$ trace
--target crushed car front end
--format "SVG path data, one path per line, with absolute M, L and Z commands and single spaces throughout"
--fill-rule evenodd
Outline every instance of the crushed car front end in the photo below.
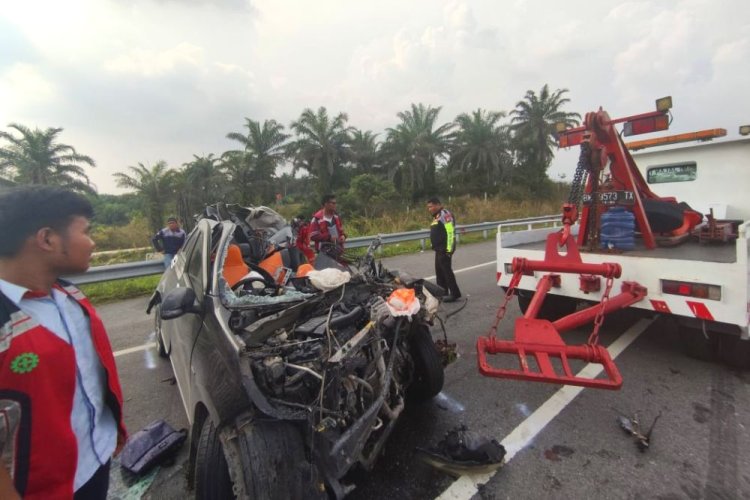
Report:
M 432 398 L 443 386 L 442 362 L 428 330 L 437 302 L 420 282 L 408 283 L 417 306 L 406 316 L 395 315 L 387 302 L 393 293 L 406 285 L 370 260 L 341 273 L 343 283 L 328 291 L 316 290 L 307 279 L 281 286 L 248 259 L 249 275 L 260 275 L 260 285 L 251 278 L 232 285 L 225 270 L 231 245 L 245 248 L 247 231 L 239 225 L 224 231 L 225 237 L 211 252 L 214 265 L 212 295 L 220 301 L 215 316 L 223 318 L 239 349 L 237 362 L 244 391 L 252 405 L 228 421 L 216 423 L 235 495 L 254 498 L 270 483 L 284 483 L 284 495 L 311 497 L 326 490 L 338 499 L 350 492 L 344 478 L 354 467 L 372 469 L 408 400 Z M 434 303 L 429 314 L 423 303 L 430 300 Z M 299 464 L 290 469 L 289 461 Z

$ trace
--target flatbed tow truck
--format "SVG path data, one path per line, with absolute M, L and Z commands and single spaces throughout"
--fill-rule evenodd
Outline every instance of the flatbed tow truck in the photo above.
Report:
M 727 135 L 723 128 L 631 143 L 631 149 L 655 148 L 632 156 L 622 137 L 668 129 L 671 118 L 671 98 L 657 101 L 657 111 L 612 120 L 604 110 L 588 113 L 582 126 L 557 132 L 560 147 L 580 146 L 581 152 L 569 199 L 553 227 L 524 228 L 500 224 L 497 235 L 497 284 L 507 291 L 489 333 L 477 341 L 479 371 L 487 376 L 612 389 L 619 389 L 623 380 L 605 348 L 598 343 L 598 330 L 607 314 L 629 306 L 649 315 L 666 315 L 677 321 L 687 354 L 704 359 L 719 359 L 738 368 L 750 368 L 750 341 L 747 333 L 750 322 L 750 207 L 750 138 L 691 144 L 684 141 L 706 140 Z M 495 334 L 510 299 L 515 296 L 525 317 L 517 319 L 514 340 L 498 340 Z M 582 379 L 572 372 L 570 359 L 603 364 L 605 377 Z M 570 345 L 563 340 L 564 332 L 591 322 L 595 325 L 586 344 Z M 512 355 L 518 359 L 518 368 L 498 368 L 491 361 L 496 354 Z M 613 238 L 604 233 L 603 221 L 618 211 Z

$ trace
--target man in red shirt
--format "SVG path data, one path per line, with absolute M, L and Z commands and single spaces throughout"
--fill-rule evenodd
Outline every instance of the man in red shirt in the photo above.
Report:
M 315 244 L 315 250 L 318 252 L 324 251 L 334 257 L 340 256 L 343 251 L 346 235 L 343 229 L 343 225 L 340 217 L 336 212 L 337 201 L 335 195 L 330 194 L 323 196 L 322 203 L 322 208 L 314 214 L 310 226 L 310 238 Z
M 92 206 L 84 197 L 67 190 L 44 186 L 29 186 L 0 191 L 0 225 L 3 229 L 0 250 L 0 499 L 43 499 L 106 500 L 111 459 L 127 438 L 123 423 L 122 394 L 111 347 L 101 320 L 85 296 L 73 285 L 62 280 L 60 276 L 86 271 L 95 245 L 89 235 Z

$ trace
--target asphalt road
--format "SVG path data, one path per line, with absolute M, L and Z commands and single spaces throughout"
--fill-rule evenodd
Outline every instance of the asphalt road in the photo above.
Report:
M 623 313 L 606 317 L 601 336 L 602 342 L 621 352 L 616 360 L 625 380 L 621 391 L 567 388 L 555 385 L 485 378 L 477 372 L 475 339 L 487 332 L 502 296 L 495 282 L 494 241 L 461 247 L 453 259 L 459 284 L 468 300 L 464 308 L 444 321 L 448 336 L 458 347 L 459 359 L 447 368 L 444 391 L 429 403 L 407 409 L 372 473 L 353 474 L 355 489 L 349 499 L 439 498 L 586 498 L 645 499 L 750 498 L 750 411 L 749 374 L 684 356 L 676 329 L 666 321 L 646 319 Z M 99 307 L 116 353 L 125 399 L 125 420 L 131 433 L 162 417 L 177 428 L 187 426 L 187 419 L 168 361 L 159 358 L 154 347 L 142 348 L 153 342 L 153 319 L 145 314 L 146 297 Z M 503 443 L 509 449 L 508 463 L 493 476 L 455 479 L 419 461 L 414 449 L 433 445 L 458 424 Z M 110 498 L 123 500 L 136 498 L 183 499 L 190 495 L 185 478 L 186 446 L 172 467 L 163 467 L 139 482 L 113 467 Z M 618 412 L 638 416 L 648 426 L 659 414 L 649 450 L 642 453 L 617 424 Z M 432 252 L 386 259 L 386 267 L 407 271 L 414 276 L 433 276 Z M 518 309 L 513 302 L 499 329 L 499 336 L 510 339 Z M 570 342 L 583 342 L 589 334 L 588 327 L 570 335 Z M 463 303 L 443 304 L 442 317 L 461 308 Z

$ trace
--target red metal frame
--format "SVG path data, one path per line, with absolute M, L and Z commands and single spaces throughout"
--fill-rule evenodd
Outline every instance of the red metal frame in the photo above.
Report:
M 585 191 L 590 194 L 593 189 L 593 177 L 608 165 L 611 173 L 608 189 L 633 192 L 635 198 L 632 208 L 638 228 L 648 249 L 656 248 L 655 237 L 646 216 L 642 200 L 650 199 L 675 202 L 674 198 L 662 198 L 651 191 L 616 129 L 614 124 L 623 123 L 630 123 L 633 135 L 668 129 L 668 111 L 656 111 L 615 119 L 611 118 L 601 107 L 599 111 L 587 113 L 582 126 L 566 130 L 559 134 L 558 139 L 560 147 L 568 147 L 586 142 L 590 144 L 591 153 L 590 162 L 593 172 L 589 175 Z M 589 236 L 591 206 L 583 206 L 578 241 L 579 246 L 585 245 Z M 701 218 L 690 217 L 689 222 L 693 227 Z M 603 211 L 600 207 L 596 212 L 599 217 Z M 643 123 L 650 124 L 642 128 Z
M 648 291 L 635 282 L 623 282 L 620 293 L 599 304 L 561 318 L 554 322 L 536 318 L 549 291 L 554 287 L 559 287 L 562 279 L 558 273 L 574 273 L 605 277 L 610 281 L 621 276 L 621 266 L 616 263 L 589 264 L 582 262 L 575 240 L 564 236 L 570 233 L 562 231 L 548 235 L 546 244 L 545 260 L 537 261 L 514 257 L 512 266 L 515 284 L 523 273 L 537 271 L 548 272 L 538 282 L 536 291 L 523 318 L 516 319 L 514 341 L 499 340 L 492 334 L 478 339 L 477 344 L 478 367 L 481 374 L 490 377 L 573 385 L 614 390 L 621 388 L 622 378 L 607 349 L 597 343 L 595 334 L 585 345 L 566 345 L 559 333 L 576 328 L 592 321 L 600 320 L 603 315 L 629 306 L 643 299 Z M 593 379 L 574 375 L 569 362 L 573 359 L 602 365 L 607 378 Z M 514 354 L 520 363 L 518 369 L 504 369 L 490 366 L 487 355 Z M 558 373 L 552 362 L 556 358 L 562 369 L 562 374 Z M 530 355 L 535 359 L 537 370 L 528 363 Z M 566 254 L 560 254 L 559 248 L 565 246 Z

